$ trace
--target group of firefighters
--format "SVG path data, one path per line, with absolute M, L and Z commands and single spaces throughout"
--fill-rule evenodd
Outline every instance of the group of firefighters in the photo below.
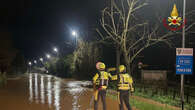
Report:
M 109 79 L 113 80 L 117 80 L 118 90 L 118 98 L 119 108 L 120 110 L 124 110 L 123 104 L 124 102 L 128 110 L 132 110 L 130 105 L 129 102 L 129 93 L 134 91 L 134 89 L 132 85 L 133 84 L 133 80 L 131 76 L 127 73 L 126 68 L 124 65 L 120 65 L 118 69 L 120 71 L 117 74 L 112 76 L 111 74 L 105 71 L 106 66 L 105 65 L 104 63 L 100 62 L 99 61 L 96 65 L 96 67 L 98 71 L 93 78 L 93 82 L 94 96 L 94 110 L 98 110 L 98 102 L 100 98 L 103 104 L 103 110 L 106 110 L 106 90 L 108 86 Z

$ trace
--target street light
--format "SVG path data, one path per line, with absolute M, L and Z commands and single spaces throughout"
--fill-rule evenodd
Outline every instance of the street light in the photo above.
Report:
M 34 60 L 34 63 L 37 64 L 37 62 L 38 61 Z
M 54 46 L 53 51 L 57 53 L 58 51 L 59 50 L 55 47 Z
M 48 54 L 46 56 L 49 60 L 51 56 Z
M 40 68 L 43 64 L 44 66 L 43 59 L 43 58 L 38 59 L 40 60 L 41 64 Z
M 78 34 L 74 29 L 72 32 L 72 36 L 74 36 L 76 41 L 76 47 L 77 45 L 77 40 Z
M 57 58 L 59 56 L 58 49 L 59 48 L 54 47 L 53 50 L 57 55 Z
M 42 62 L 43 62 L 43 58 L 38 59 Z
M 32 63 L 30 62 L 28 63 L 30 67 L 29 69 L 29 73 L 31 73 L 31 69 Z
M 30 61 L 29 63 L 28 63 L 30 67 L 32 64 Z
M 72 35 L 76 37 L 77 37 L 77 32 L 76 31 L 72 31 Z

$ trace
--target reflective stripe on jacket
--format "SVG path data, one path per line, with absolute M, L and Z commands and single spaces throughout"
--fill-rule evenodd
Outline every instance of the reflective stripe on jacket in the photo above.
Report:
M 129 90 L 134 91 L 134 89 L 132 85 L 133 84 L 133 80 L 131 76 L 130 77 L 128 73 L 122 74 L 121 73 L 118 75 L 114 75 L 112 78 L 112 80 L 118 80 L 118 90 Z
M 111 75 L 111 74 L 104 71 L 99 71 L 101 72 L 97 73 L 96 74 L 93 78 L 93 83 L 98 86 L 104 89 L 106 89 L 108 85 L 108 82 L 109 78 L 113 77 Z

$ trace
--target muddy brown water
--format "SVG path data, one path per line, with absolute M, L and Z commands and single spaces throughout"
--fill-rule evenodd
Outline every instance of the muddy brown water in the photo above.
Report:
M 90 104 L 91 98 L 92 96 L 92 92 L 84 86 L 90 85 L 90 81 L 82 81 L 66 80 L 58 78 L 53 76 L 35 73 L 33 73 L 26 76 L 12 80 L 8 80 L 6 87 L 0 88 L 0 110 L 88 110 L 93 107 L 90 107 Z M 109 98 L 107 98 L 107 110 L 118 110 L 118 104 L 116 100 L 113 100 Z M 99 110 L 102 110 L 101 105 L 100 103 L 99 106 Z M 92 103 L 91 103 L 92 106 L 94 104 Z

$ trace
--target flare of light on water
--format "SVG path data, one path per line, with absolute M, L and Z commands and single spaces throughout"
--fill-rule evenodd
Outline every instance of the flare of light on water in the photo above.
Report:
M 72 110 L 80 110 L 81 106 L 78 102 L 80 97 L 82 93 L 86 91 L 87 90 L 83 87 L 81 86 L 85 85 L 85 86 L 89 84 L 88 82 L 74 81 L 75 82 L 70 82 L 67 84 L 68 88 L 66 90 L 73 96 L 72 103 Z
M 39 75 L 35 74 L 35 90 L 34 88 L 35 92 L 35 100 L 37 104 L 39 101 L 38 96 L 39 98 L 38 93 L 39 93 L 38 88 L 38 76 Z
M 56 110 L 60 110 L 60 96 L 61 89 L 60 85 L 61 87 L 61 82 L 59 81 L 55 81 L 54 88 L 54 105 L 56 109 Z
M 29 101 L 32 102 L 33 100 L 33 91 L 32 78 L 32 74 L 30 74 L 29 77 Z
M 44 87 L 45 89 L 44 84 L 44 76 L 41 76 L 41 82 L 40 86 L 41 90 L 41 103 L 44 104 L 45 104 L 45 92 Z
M 90 96 L 85 94 L 87 93 L 91 93 L 85 87 L 91 83 L 84 81 L 77 81 L 63 80 L 54 76 L 36 73 L 32 73 L 28 75 L 27 79 L 23 78 L 21 79 L 23 80 L 18 80 L 10 81 L 9 84 L 9 89 L 12 90 L 16 90 L 16 92 L 12 93 L 10 96 L 10 98 L 13 93 L 13 97 L 16 97 L 12 100 L 10 100 L 2 99 L 7 101 L 8 102 L 4 102 L 4 101 L 0 103 L 1 107 L 4 106 L 2 110 L 13 110 L 13 108 L 19 109 L 22 110 L 31 110 L 29 109 L 36 110 L 85 110 L 87 109 L 89 105 L 87 104 Z M 13 103 L 13 101 L 16 107 L 5 106 L 7 105 L 4 103 Z M 1 92 L 0 90 L 0 95 L 3 94 L 7 94 L 3 96 L 5 96 L 9 93 Z M 27 94 L 25 94 L 25 89 L 29 90 L 28 91 Z M 24 99 L 26 101 L 27 99 L 27 103 L 24 103 Z M 19 85 L 20 84 L 18 88 L 14 85 Z M 25 81 L 27 81 L 27 85 L 25 85 Z
M 51 77 L 48 77 L 47 84 L 47 94 L 49 107 L 51 107 L 52 101 L 52 89 L 51 91 L 52 87 L 51 82 Z

